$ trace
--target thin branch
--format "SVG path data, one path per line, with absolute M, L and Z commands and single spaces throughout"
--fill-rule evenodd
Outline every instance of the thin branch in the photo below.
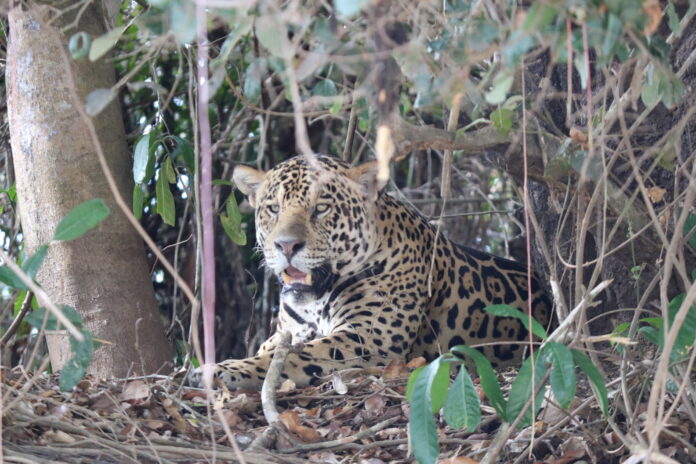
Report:
M 0 348 L 4 347 L 7 342 L 14 336 L 14 334 L 19 327 L 22 321 L 27 313 L 31 307 L 31 302 L 33 297 L 33 293 L 29 292 L 26 295 L 25 299 L 19 312 L 0 340 Z

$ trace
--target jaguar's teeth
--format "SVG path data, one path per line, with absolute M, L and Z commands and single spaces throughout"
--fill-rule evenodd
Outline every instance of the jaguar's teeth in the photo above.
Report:
M 304 283 L 307 285 L 312 285 L 312 275 L 311 273 L 307 273 L 304 279 Z
M 281 276 L 284 283 L 285 284 L 290 284 L 293 280 L 286 272 L 282 272 Z

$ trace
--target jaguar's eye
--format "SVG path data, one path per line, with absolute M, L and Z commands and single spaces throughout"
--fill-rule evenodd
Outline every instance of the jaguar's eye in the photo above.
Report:
M 315 207 L 315 214 L 320 215 L 324 214 L 328 212 L 331 206 L 327 203 L 323 203 L 321 204 L 317 204 Z
M 270 213 L 274 215 L 279 213 L 280 207 L 278 204 L 271 204 L 267 206 L 267 208 Z

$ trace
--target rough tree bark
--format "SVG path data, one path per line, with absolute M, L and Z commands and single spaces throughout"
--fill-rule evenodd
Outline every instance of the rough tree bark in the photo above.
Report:
M 96 351 L 88 372 L 98 377 L 123 376 L 130 374 L 155 372 L 171 359 L 171 347 L 164 335 L 149 274 L 143 243 L 114 201 L 99 164 L 94 144 L 84 123 L 74 106 L 62 54 L 67 52 L 67 39 L 77 31 L 86 31 L 94 38 L 106 33 L 104 9 L 94 1 L 81 15 L 75 26 L 73 13 L 56 18 L 45 6 L 15 7 L 9 14 L 10 37 L 7 74 L 9 123 L 20 211 L 26 249 L 30 253 L 42 244 L 50 241 L 58 223 L 76 205 L 94 198 L 102 198 L 112 211 L 109 218 L 96 229 L 73 241 L 52 243 L 47 257 L 37 279 L 55 303 L 72 305 L 83 317 L 89 331 L 96 337 L 108 341 Z M 106 157 L 125 199 L 132 195 L 131 164 L 119 107 L 113 102 L 93 120 Z M 93 63 L 86 59 L 70 61 L 79 99 L 84 102 L 92 89 L 112 87 L 115 75 L 113 63 L 108 56 Z M 49 353 L 54 370 L 58 370 L 71 355 L 67 335 L 55 335 L 48 338 Z M 65 2 L 67 7 L 81 2 Z

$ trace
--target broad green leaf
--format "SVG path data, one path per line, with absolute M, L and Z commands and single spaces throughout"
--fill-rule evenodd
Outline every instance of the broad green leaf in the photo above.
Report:
M 17 295 L 13 304 L 13 316 L 17 316 L 19 313 L 24 303 L 27 294 L 27 290 L 21 290 Z
M 94 90 L 88 94 L 86 103 L 85 110 L 88 115 L 93 117 L 100 113 L 113 99 L 115 96 L 111 89 L 101 88 Z
M 653 64 L 649 62 L 645 72 L 645 79 L 642 86 L 641 93 L 641 98 L 645 106 L 649 108 L 658 103 L 660 99 L 660 93 L 661 73 L 655 72 Z
M 608 396 L 606 386 L 603 378 L 599 370 L 595 367 L 590 359 L 578 350 L 572 349 L 571 351 L 574 361 L 587 376 L 593 389 L 599 400 L 601 409 L 605 417 L 608 415 Z
M 156 183 L 156 212 L 161 216 L 163 221 L 167 224 L 173 226 L 175 222 L 175 206 L 173 194 L 170 192 L 169 183 L 166 179 L 164 173 L 161 171 Z
M 508 422 L 513 422 L 521 412 L 533 394 L 532 389 L 532 361 L 533 357 L 529 357 L 525 361 L 520 369 L 518 374 L 512 384 L 508 399 L 506 415 Z M 532 406 L 527 408 L 522 420 L 518 424 L 518 428 L 522 428 L 531 425 L 536 414 L 541 405 L 544 389 L 540 387 L 543 378 L 546 370 L 544 364 L 540 359 L 536 359 L 534 366 L 534 389 L 539 391 Z
M 81 31 L 72 35 L 69 41 L 68 46 L 69 51 L 73 59 L 78 60 L 86 57 L 89 52 L 90 48 L 91 38 L 89 34 L 83 31 Z
M 570 404 L 574 397 L 576 392 L 576 382 L 575 367 L 572 354 L 566 346 L 555 342 L 548 342 L 544 348 L 544 352 L 551 365 L 550 380 L 550 384 L 555 397 L 563 408 L 567 408 Z
M 505 63 L 509 65 L 517 64 L 524 54 L 535 45 L 535 39 L 533 35 L 520 30 L 516 30 L 511 33 L 509 38 L 502 49 L 502 55 Z
M 140 184 L 135 184 L 133 192 L 133 201 L 132 208 L 134 216 L 139 220 L 142 218 L 143 209 L 144 205 L 144 187 Z
M 169 13 L 171 26 L 170 28 L 179 43 L 186 44 L 193 42 L 195 40 L 197 29 L 196 20 L 195 3 L 188 0 L 171 0 L 167 6 Z
M 234 242 L 239 245 L 242 246 L 246 245 L 247 241 L 246 235 L 239 225 L 234 223 L 228 215 L 220 214 L 220 220 L 222 225 L 225 232 L 230 238 Z
M 490 119 L 492 123 L 494 128 L 502 135 L 507 135 L 510 131 L 512 127 L 512 110 L 504 108 L 498 108 L 490 114 Z
M 151 137 L 152 133 L 150 132 L 141 136 L 136 143 L 134 151 L 133 168 L 133 179 L 136 184 L 141 184 L 146 182 L 146 176 L 148 164 L 151 156 L 150 146 L 151 144 Z
M 587 88 L 588 76 L 588 71 L 585 59 L 584 53 L 576 53 L 574 60 L 574 65 L 580 77 L 581 87 L 583 90 Z
M 450 381 L 450 363 L 441 362 L 433 380 L 430 391 L 432 404 L 432 413 L 435 414 L 441 409 L 446 399 L 448 389 Z
M 28 290 L 25 284 L 5 265 L 1 265 L 0 268 L 0 281 L 9 287 L 14 289 L 21 290 Z
M 25 321 L 37 329 L 40 328 L 47 313 L 48 314 L 45 329 L 48 330 L 57 330 L 58 326 L 57 318 L 49 311 L 44 307 L 39 307 L 26 315 Z M 60 308 L 64 316 L 78 328 L 83 325 L 83 320 L 79 313 L 73 308 L 67 305 L 62 305 Z
M 512 87 L 514 77 L 511 71 L 502 70 L 496 74 L 493 80 L 491 89 L 485 94 L 485 98 L 488 103 L 494 105 L 502 104 L 506 99 L 507 94 Z
M 85 202 L 77 206 L 65 216 L 57 226 L 53 239 L 58 241 L 71 240 L 79 237 L 96 226 L 109 216 L 110 212 L 108 208 L 101 199 L 97 198 Z
M 46 256 L 48 249 L 48 245 L 44 244 L 37 249 L 34 254 L 30 257 L 23 263 L 22 267 L 26 274 L 33 280 L 34 280 Z
M 184 139 L 177 137 L 173 138 L 177 141 L 177 147 L 171 155 L 174 160 L 182 159 L 185 165 L 188 169 L 191 174 L 195 174 L 195 154 L 191 143 Z
M 422 464 L 434 464 L 439 454 L 439 445 L 436 425 L 433 416 L 432 387 L 440 371 L 441 363 L 441 358 L 437 358 L 420 372 L 415 381 L 409 402 L 410 406 L 409 423 L 409 432 L 412 449 L 417 460 Z
M 71 357 L 63 366 L 60 372 L 59 383 L 60 390 L 64 392 L 71 390 L 75 386 L 83 379 L 86 373 L 88 365 L 86 365 Z
M 335 83 L 329 79 L 325 79 L 320 81 L 313 87 L 312 91 L 312 95 L 323 96 L 333 96 L 337 95 L 337 91 Z
M 226 212 L 232 222 L 237 226 L 241 226 L 242 217 L 235 197 L 233 192 L 231 193 L 227 200 L 226 205 Z
M 496 316 L 503 317 L 510 317 L 519 319 L 527 330 L 530 331 L 529 322 L 529 316 L 513 306 L 502 304 L 494 304 L 486 307 L 484 310 Z M 547 335 L 546 331 L 541 324 L 532 317 L 531 320 L 532 321 L 531 332 L 536 336 L 543 340 L 547 339 Z
M 464 429 L 472 432 L 478 425 L 481 419 L 480 402 L 478 394 L 470 377 L 464 365 L 461 365 L 459 373 L 448 391 L 443 410 L 445 419 L 448 425 L 455 429 Z
M 261 44 L 273 55 L 281 58 L 288 59 L 292 58 L 293 54 L 292 46 L 287 36 L 285 24 L 281 22 L 279 17 L 274 14 L 269 14 L 257 18 L 256 23 L 256 34 Z
M 666 77 L 662 80 L 660 89 L 661 101 L 667 108 L 671 108 L 677 104 L 678 104 L 684 95 L 685 91 L 685 86 L 677 76 L 671 75 L 671 77 Z
M 688 213 L 687 217 L 684 224 L 683 233 L 685 237 L 689 234 L 696 225 L 696 215 L 692 213 Z M 696 232 L 688 240 L 689 245 L 696 249 Z
M 336 0 L 335 5 L 336 11 L 339 16 L 346 17 L 350 17 L 355 15 L 360 12 L 363 7 L 369 3 L 369 0 Z
M 673 2 L 669 0 L 666 10 L 668 18 L 668 23 L 669 27 L 672 32 L 678 38 L 681 32 L 680 20 L 676 12 Z
M 523 24 L 522 29 L 526 32 L 536 33 L 542 28 L 548 26 L 558 14 L 557 10 L 552 6 L 536 1 L 528 11 Z
M 615 15 L 610 13 L 608 16 L 606 30 L 603 43 L 601 48 L 603 56 L 607 59 L 612 55 L 612 52 L 617 41 L 621 35 L 623 26 L 620 19 Z
M 491 404 L 502 419 L 509 422 L 506 412 L 506 404 L 495 373 L 490 362 L 481 352 L 474 348 L 464 345 L 459 345 L 450 349 L 454 353 L 459 353 L 468 356 L 473 359 L 476 366 L 477 372 L 480 378 L 481 386 L 485 394 L 488 398 Z
M 62 367 L 59 380 L 59 386 L 62 391 L 67 391 L 73 388 L 84 376 L 92 358 L 94 347 L 92 336 L 85 330 L 81 330 L 84 337 L 83 342 L 78 342 L 74 337 L 70 336 L 70 342 L 73 353 L 73 357 Z
M 176 174 L 171 158 L 167 156 L 164 160 L 162 165 L 162 169 L 166 178 L 168 182 L 172 184 L 176 183 L 177 178 Z
M 678 332 L 672 352 L 670 355 L 672 360 L 676 362 L 689 354 L 690 350 L 696 342 L 696 308 L 692 305 L 689 309 L 683 322 Z M 673 298 L 668 305 L 668 312 L 669 326 L 671 330 L 678 312 L 686 295 L 682 293 Z M 660 347 L 664 346 L 661 343 Z
M 426 366 L 421 366 L 414 369 L 408 378 L 405 395 L 408 401 L 410 401 L 413 390 L 415 383 L 419 376 L 422 372 Z
M 110 50 L 118 41 L 125 30 L 125 26 L 119 26 L 92 41 L 89 51 L 89 60 L 93 62 L 100 58 Z

